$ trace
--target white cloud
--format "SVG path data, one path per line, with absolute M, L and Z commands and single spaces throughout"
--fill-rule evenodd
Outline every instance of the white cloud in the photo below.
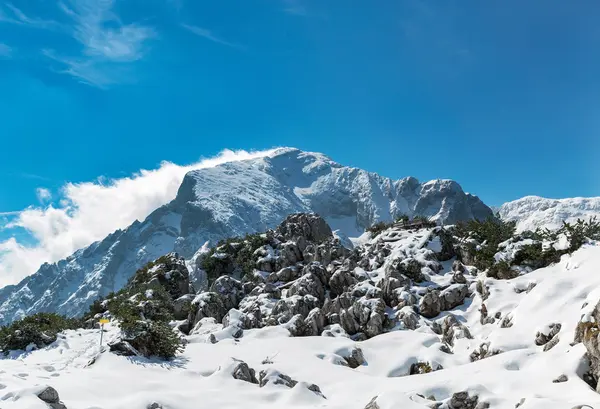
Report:
M 73 22 L 73 26 L 70 30 L 71 35 L 82 47 L 82 55 L 74 57 L 61 55 L 52 50 L 43 50 L 44 55 L 59 63 L 64 67 L 56 72 L 71 75 L 84 83 L 102 88 L 120 82 L 126 77 L 124 64 L 140 60 L 145 54 L 147 40 L 156 37 L 156 31 L 151 27 L 133 23 L 125 25 L 114 11 L 114 0 L 71 0 L 67 3 L 58 3 L 61 9 Z
M 3 8 L 0 3 L 0 22 L 8 23 L 26 26 L 34 28 L 45 29 L 57 29 L 61 27 L 60 24 L 52 20 L 47 20 L 26 15 L 23 11 L 10 3 L 6 3 Z
M 297 0 L 283 0 L 284 6 L 284 11 L 288 14 L 299 16 L 305 16 L 307 15 L 307 11 L 305 6 L 303 5 L 301 1 Z
M 244 49 L 244 47 L 238 44 L 229 42 L 217 36 L 210 30 L 200 27 L 186 24 L 182 24 L 182 27 L 186 29 L 194 34 L 205 38 L 213 42 L 235 48 Z
M 51 191 L 45 188 L 36 188 L 36 193 L 38 200 L 41 204 L 43 204 L 51 199 L 52 197 Z
M 13 51 L 11 47 L 6 44 L 2 43 L 0 43 L 0 57 L 9 57 L 11 56 Z
M 121 228 L 126 227 L 137 219 L 141 220 L 158 207 L 167 203 L 174 198 L 184 176 L 189 170 L 211 167 L 227 162 L 249 159 L 267 155 L 272 151 L 252 152 L 226 150 L 217 156 L 188 166 L 182 166 L 167 162 L 162 163 L 157 170 L 143 170 L 129 177 L 106 181 L 101 178 L 97 181 L 76 184 L 68 183 L 62 189 L 63 199 L 58 207 L 30 207 L 19 213 L 18 217 L 4 227 L 11 228 L 19 227 L 26 230 L 38 243 L 34 246 L 27 246 L 12 238 L 0 243 L 0 287 L 17 282 L 36 271 L 42 263 L 57 261 Z

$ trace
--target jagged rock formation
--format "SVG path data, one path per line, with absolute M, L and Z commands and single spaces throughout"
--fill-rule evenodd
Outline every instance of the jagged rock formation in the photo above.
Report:
M 348 236 L 357 236 L 367 227 L 380 220 L 391 220 L 400 214 L 428 216 L 440 222 L 451 223 L 461 220 L 487 217 L 493 212 L 475 196 L 465 193 L 455 181 L 436 180 L 422 184 L 410 177 L 395 181 L 360 169 L 345 167 L 320 154 L 303 152 L 296 149 L 283 148 L 264 158 L 224 164 L 216 167 L 192 171 L 186 175 L 174 200 L 156 210 L 142 222 L 137 221 L 124 230 L 120 230 L 56 263 L 43 265 L 39 271 L 16 285 L 0 289 L 0 324 L 40 311 L 52 311 L 71 316 L 81 314 L 93 300 L 122 288 L 133 273 L 148 262 L 174 250 L 188 260 L 207 240 L 214 244 L 221 239 L 273 228 L 289 214 L 297 212 L 317 212 L 335 229 Z

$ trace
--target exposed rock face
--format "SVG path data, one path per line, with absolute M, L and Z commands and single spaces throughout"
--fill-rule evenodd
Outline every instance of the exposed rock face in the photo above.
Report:
M 288 216 L 277 228 L 275 231 L 284 241 L 290 240 L 297 241 L 302 240 L 309 242 L 320 243 L 334 237 L 331 229 L 324 219 L 314 214 L 299 213 Z

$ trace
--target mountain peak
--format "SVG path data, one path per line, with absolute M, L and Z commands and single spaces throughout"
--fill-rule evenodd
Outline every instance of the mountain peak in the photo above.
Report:
M 442 223 L 492 216 L 492 211 L 475 196 L 465 194 L 457 182 L 441 179 L 423 183 L 412 177 L 394 180 L 360 169 L 343 166 L 321 153 L 305 152 L 296 148 L 276 148 L 261 157 L 191 171 L 186 174 L 174 199 L 150 214 L 145 220 L 118 231 L 57 263 L 46 266 L 17 285 L 0 290 L 0 324 L 39 311 L 54 311 L 71 316 L 81 314 L 94 299 L 122 288 L 133 273 L 148 262 L 174 250 L 188 260 L 206 243 L 215 243 L 222 239 L 275 228 L 289 213 L 316 212 L 343 236 L 356 237 L 375 222 L 393 220 L 402 214 L 425 216 Z

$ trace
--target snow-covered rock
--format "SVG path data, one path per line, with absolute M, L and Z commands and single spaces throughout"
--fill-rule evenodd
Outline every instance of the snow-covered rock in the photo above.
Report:
M 349 237 L 357 237 L 369 226 L 378 221 L 389 221 L 401 214 L 426 216 L 441 222 L 452 223 L 458 220 L 488 217 L 492 211 L 476 197 L 464 192 L 458 183 L 448 180 L 436 180 L 421 184 L 413 177 L 394 180 L 356 168 L 344 167 L 321 154 L 304 152 L 290 148 L 280 148 L 267 157 L 225 164 L 216 167 L 191 171 L 185 177 L 173 201 L 155 210 L 142 222 L 138 221 L 54 264 L 44 264 L 36 273 L 17 284 L 0 289 L 0 325 L 39 311 L 55 311 L 72 317 L 84 312 L 92 301 L 122 288 L 137 269 L 162 255 L 175 251 L 186 259 L 200 260 L 204 252 L 199 251 L 207 241 L 214 243 L 221 239 L 274 228 L 289 214 L 297 212 L 315 212 L 324 217 L 332 228 Z M 192 282 L 202 284 L 204 277 L 194 261 L 192 268 Z M 314 234 L 330 234 L 331 230 L 324 232 L 317 226 Z
M 561 227 L 563 222 L 575 222 L 578 218 L 586 220 L 595 216 L 600 217 L 600 197 L 584 198 L 548 199 L 536 196 L 527 196 L 520 199 L 503 204 L 500 208 L 499 213 L 501 218 L 506 221 L 517 221 L 517 232 L 528 230 L 534 231 L 538 228 L 547 228 L 553 230 Z

